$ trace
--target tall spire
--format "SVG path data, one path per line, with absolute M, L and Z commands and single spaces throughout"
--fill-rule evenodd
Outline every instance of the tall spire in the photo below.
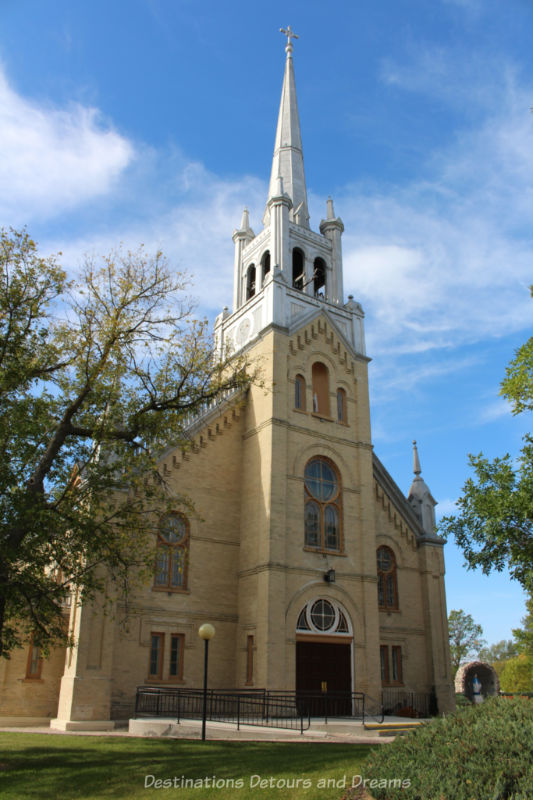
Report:
M 292 54 L 293 50 L 292 39 L 297 37 L 288 25 L 287 29 L 279 29 L 287 37 L 286 54 L 287 54 L 275 142 L 268 200 L 278 195 L 279 183 L 281 177 L 284 193 L 292 200 L 293 216 L 293 221 L 309 228 L 309 219 L 301 137 Z
M 421 469 L 416 440 L 413 440 L 413 470 L 414 474 L 418 477 L 421 473 Z

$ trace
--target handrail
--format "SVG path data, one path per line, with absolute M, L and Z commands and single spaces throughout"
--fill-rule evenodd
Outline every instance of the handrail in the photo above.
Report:
M 326 724 L 330 718 L 340 717 L 365 720 L 370 717 L 381 723 L 384 718 L 383 704 L 362 692 L 320 692 L 285 690 L 269 690 L 262 688 L 242 689 L 211 689 L 207 690 L 208 702 L 208 719 L 235 722 L 238 727 L 242 724 L 295 728 L 299 719 L 299 729 L 304 730 L 304 720 L 308 719 L 305 729 L 309 728 L 311 718 L 323 718 Z M 171 716 L 175 718 L 194 718 L 200 714 L 200 701 L 203 697 L 203 689 L 180 687 L 140 686 L 137 690 L 135 710 L 135 716 Z
M 272 695 L 264 690 L 254 692 L 221 690 L 207 690 L 208 705 L 207 718 L 212 721 L 236 723 L 238 730 L 242 724 L 284 728 L 303 731 L 310 727 L 310 713 L 299 709 L 291 698 Z M 202 689 L 186 689 L 170 687 L 139 687 L 136 694 L 135 717 L 144 716 L 165 716 L 175 718 L 178 723 L 183 719 L 200 717 L 204 693 Z

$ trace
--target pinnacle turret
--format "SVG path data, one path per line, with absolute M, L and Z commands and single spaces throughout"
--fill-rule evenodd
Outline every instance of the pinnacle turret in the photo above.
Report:
M 415 476 L 411 485 L 408 496 L 408 501 L 419 520 L 426 535 L 430 537 L 434 537 L 436 528 L 435 513 L 434 509 L 436 502 L 432 496 L 430 491 L 424 480 L 421 476 L 421 468 L 417 445 L 416 441 L 413 441 L 413 471 Z

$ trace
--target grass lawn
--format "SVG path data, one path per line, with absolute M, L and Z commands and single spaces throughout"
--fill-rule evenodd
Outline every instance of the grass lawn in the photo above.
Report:
M 363 761 L 371 749 L 368 745 L 315 743 L 220 742 L 191 740 L 80 736 L 16 733 L 0 733 L 0 797 L 4 800 L 57 800 L 115 798 L 153 799 L 178 798 L 185 800 L 250 800 L 283 798 L 313 800 L 339 800 L 344 792 L 342 783 L 349 787 L 353 775 L 360 774 Z M 172 782 L 177 781 L 177 787 L 154 784 L 155 780 Z M 186 785 L 186 779 L 196 780 L 196 786 Z

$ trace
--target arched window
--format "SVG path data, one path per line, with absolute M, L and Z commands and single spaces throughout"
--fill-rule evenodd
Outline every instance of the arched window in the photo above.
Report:
M 181 590 L 187 588 L 187 558 L 189 534 L 188 521 L 179 512 L 172 512 L 162 517 L 159 525 L 155 567 L 154 588 L 170 591 Z
M 305 500 L 304 525 L 305 529 L 305 546 L 319 550 L 341 552 L 341 489 L 340 480 L 336 469 L 330 461 L 324 458 L 318 457 L 310 460 L 306 465 L 304 474 Z
M 351 626 L 345 613 L 336 602 L 323 598 L 309 601 L 301 611 L 298 618 L 296 629 L 298 633 L 321 634 L 327 633 L 329 635 L 339 634 L 344 637 L 347 634 L 351 634 Z
M 385 546 L 380 546 L 377 551 L 378 602 L 379 608 L 385 610 L 397 610 L 399 606 L 398 601 L 397 576 L 396 562 L 394 554 L 392 550 Z
M 325 298 L 326 282 L 326 262 L 321 258 L 317 257 L 314 262 L 313 278 L 314 292 L 315 297 L 319 297 Z
M 297 375 L 295 379 L 295 392 L 294 405 L 295 409 L 298 409 L 304 411 L 306 410 L 306 385 L 305 378 L 301 375 Z
M 346 397 L 346 393 L 344 389 L 340 388 L 337 391 L 337 421 L 343 423 L 347 423 Z
M 256 269 L 254 264 L 251 264 L 248 269 L 247 274 L 246 299 L 248 300 L 254 296 L 256 292 Z
M 305 259 L 303 251 L 298 248 L 294 248 L 292 255 L 292 283 L 293 287 L 299 290 L 303 290 L 304 286 L 304 277 L 305 279 L 304 267 Z
M 261 259 L 262 282 L 264 283 L 264 280 L 267 274 L 270 272 L 271 264 L 270 251 L 266 250 Z
M 313 412 L 328 417 L 330 416 L 329 387 L 329 374 L 328 369 L 322 362 L 315 362 L 312 366 L 312 380 L 313 402 Z

